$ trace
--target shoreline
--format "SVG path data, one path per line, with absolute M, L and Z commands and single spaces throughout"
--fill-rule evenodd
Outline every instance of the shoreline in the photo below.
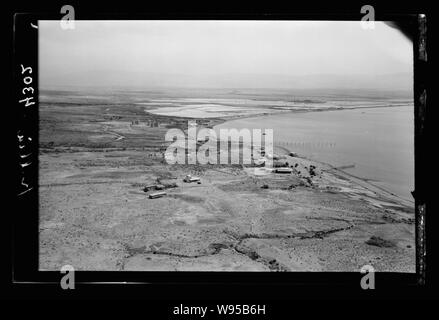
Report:
M 407 208 L 414 209 L 414 201 L 400 196 L 392 192 L 381 186 L 376 185 L 372 183 L 366 178 L 355 175 L 342 170 L 329 163 L 319 160 L 309 158 L 299 153 L 295 158 L 298 158 L 310 162 L 318 163 L 329 168 L 323 171 L 329 172 L 342 179 L 346 179 L 353 183 L 374 193 L 378 196 L 377 200 L 389 200 L 392 202 L 397 203 Z M 197 119 L 208 120 L 213 123 L 203 127 L 212 129 L 217 126 L 231 121 L 245 119 L 255 119 L 267 116 L 267 117 L 274 116 L 284 113 L 307 113 L 312 112 L 339 111 L 363 109 L 392 108 L 410 106 L 410 104 L 397 104 L 399 105 L 383 106 L 357 107 L 337 108 L 319 109 L 297 110 L 283 110 L 278 112 L 264 113 L 253 115 L 227 116 L 219 118 L 201 118 L 179 117 L 186 119 Z M 281 147 L 274 144 L 274 148 L 281 148 L 287 151 L 287 153 L 296 152 L 285 147 Z M 156 114 L 146 111 L 154 116 Z M 168 116 L 173 118 L 177 116 Z M 275 110 L 279 109 L 273 108 Z
M 201 120 L 210 121 L 214 120 L 220 122 L 214 125 L 221 124 L 225 122 L 230 121 L 241 119 L 248 119 L 259 118 L 265 116 L 269 116 L 278 115 L 284 113 L 304 113 L 332 111 L 344 111 L 348 110 L 369 109 L 392 108 L 408 107 L 413 105 L 413 103 L 405 103 L 403 104 L 388 105 L 378 106 L 354 107 L 339 107 L 319 108 L 297 109 L 282 109 L 278 107 L 270 107 L 271 110 L 276 110 L 276 112 L 270 112 L 260 113 L 248 115 L 235 115 L 216 117 L 200 117 L 180 116 L 155 113 L 150 111 L 161 109 L 145 109 L 144 111 L 149 114 L 153 116 L 158 116 L 170 118 L 176 118 L 192 120 Z
M 414 201 L 403 198 L 396 194 L 382 187 L 369 182 L 367 178 L 360 177 L 346 172 L 334 166 L 329 163 L 318 160 L 311 159 L 306 157 L 302 155 L 298 155 L 297 158 L 300 158 L 304 160 L 322 164 L 323 165 L 329 167 L 329 169 L 323 169 L 323 171 L 330 172 L 337 177 L 342 179 L 346 179 L 353 183 L 366 189 L 369 191 L 373 192 L 386 200 L 390 200 L 394 202 L 398 203 L 406 207 L 412 208 L 414 211 Z M 380 198 L 376 200 L 381 200 Z

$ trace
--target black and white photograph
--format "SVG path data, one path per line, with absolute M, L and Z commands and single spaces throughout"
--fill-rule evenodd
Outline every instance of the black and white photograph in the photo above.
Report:
M 67 264 L 77 271 L 168 271 L 251 272 L 359 272 L 364 268 L 380 272 L 416 273 L 414 175 L 414 140 L 413 41 L 388 21 L 251 20 L 77 20 L 65 29 L 58 20 L 38 20 L 39 130 L 38 176 L 39 204 L 39 271 L 58 271 Z

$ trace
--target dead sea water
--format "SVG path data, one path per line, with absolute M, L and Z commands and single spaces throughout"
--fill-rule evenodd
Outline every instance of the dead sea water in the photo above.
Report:
M 413 105 L 397 107 L 365 108 L 346 110 L 294 113 L 287 113 L 228 121 L 216 127 L 216 129 L 225 128 L 247 129 L 266 128 L 274 129 L 274 140 L 275 146 L 285 147 L 291 151 L 308 158 L 341 167 L 343 171 L 361 178 L 367 179 L 372 183 L 408 200 L 414 201 L 410 193 L 414 188 L 414 124 Z

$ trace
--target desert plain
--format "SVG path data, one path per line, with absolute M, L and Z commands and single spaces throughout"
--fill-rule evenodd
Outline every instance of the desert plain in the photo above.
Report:
M 285 112 L 289 113 L 364 107 L 364 103 L 353 101 L 343 102 L 312 97 L 294 99 L 282 93 L 230 92 L 143 91 L 103 90 L 74 91 L 70 90 L 43 90 L 40 95 L 39 124 L 39 217 L 40 270 L 58 270 L 65 264 L 73 265 L 76 270 L 141 271 L 359 271 L 363 265 L 371 265 L 378 271 L 415 272 L 414 205 L 326 163 L 311 160 L 281 146 L 274 146 L 275 153 L 294 170 L 289 174 L 255 174 L 260 168 L 239 164 L 227 165 L 169 164 L 164 161 L 165 133 L 172 128 L 187 130 L 187 120 L 196 120 L 199 126 L 210 128 L 231 119 Z M 154 199 L 148 198 L 153 191 L 143 191 L 147 185 L 161 185 L 167 195 Z M 188 175 L 199 177 L 201 183 L 187 183 L 182 180 Z M 366 103 L 369 108 L 382 106 L 383 102 L 374 100 Z

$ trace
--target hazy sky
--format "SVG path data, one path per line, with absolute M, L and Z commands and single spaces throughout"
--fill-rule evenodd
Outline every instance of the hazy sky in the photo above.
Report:
M 378 21 L 374 30 L 363 29 L 359 22 L 262 21 L 76 21 L 74 30 L 62 30 L 59 21 L 39 21 L 40 86 L 44 87 L 55 85 L 164 86 L 170 85 L 244 87 L 280 87 L 312 85 L 314 80 L 320 76 L 321 86 L 330 86 L 333 75 L 334 85 L 345 79 L 360 79 L 372 86 L 380 86 L 378 78 L 383 75 L 389 82 L 396 73 L 395 83 L 411 81 L 412 67 L 412 43 L 397 30 Z M 303 76 L 304 81 L 298 80 Z

